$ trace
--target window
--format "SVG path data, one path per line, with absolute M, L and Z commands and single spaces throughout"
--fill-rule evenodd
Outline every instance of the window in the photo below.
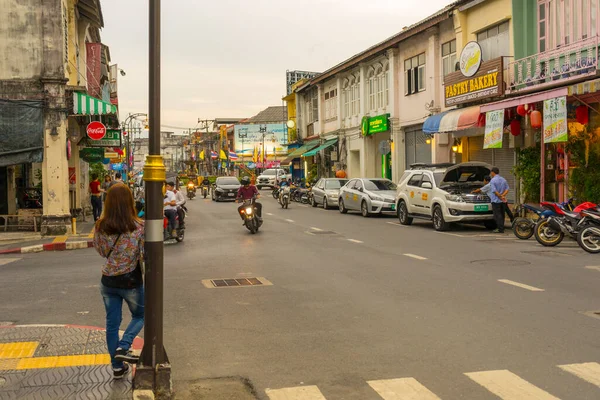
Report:
M 421 179 L 423 175 L 424 174 L 414 174 L 410 179 L 407 184 L 408 186 L 412 186 L 419 187 Z
M 377 80 L 377 107 L 378 109 L 383 108 L 387 105 L 385 102 L 384 98 L 385 92 L 385 85 L 384 81 L 385 79 L 384 75 L 378 75 Z
M 325 120 L 333 119 L 337 118 L 337 89 L 333 89 L 325 93 Z
M 544 4 L 540 4 L 538 14 L 538 28 L 539 48 L 539 52 L 544 52 L 546 49 L 546 7 Z
M 351 112 L 351 102 L 352 88 L 348 85 L 347 84 L 343 91 L 344 112 L 344 118 L 350 117 L 352 115 Z
M 357 81 L 353 87 L 352 102 L 352 114 L 357 116 L 360 112 L 360 82 L 358 79 Z
M 427 182 L 431 184 L 432 184 L 430 177 L 428 175 L 424 174 L 422 180 L 420 184 L 421 187 L 423 187 L 423 184 Z
M 455 71 L 455 68 L 457 60 L 456 49 L 456 39 L 451 41 L 443 44 L 442 47 L 442 53 L 443 75 L 444 77 L 451 73 Z
M 385 102 L 385 106 L 388 106 L 389 104 L 389 71 L 386 69 L 384 76 L 384 86 L 385 94 L 384 92 Z
M 404 64 L 405 70 L 405 95 L 410 95 L 415 93 L 420 92 L 425 90 L 425 52 L 419 55 L 406 60 L 405 60 Z
M 509 23 L 508 21 L 492 27 L 477 34 L 477 40 L 482 49 L 483 60 L 488 61 L 500 57 L 510 55 L 509 28 Z
M 376 78 L 374 72 L 372 72 L 369 76 L 368 86 L 369 110 L 375 110 L 376 108 Z
M 315 88 L 307 94 L 307 99 L 305 103 L 306 108 L 307 124 L 313 123 L 318 120 L 318 92 Z
M 598 32 L 598 6 L 599 0 L 538 0 L 538 42 L 539 52 L 543 52 L 549 50 L 588 38 L 596 36 Z

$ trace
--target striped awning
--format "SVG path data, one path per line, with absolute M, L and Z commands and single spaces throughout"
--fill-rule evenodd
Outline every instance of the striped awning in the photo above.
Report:
M 117 114 L 117 107 L 108 102 L 105 102 L 83 93 L 75 92 L 74 91 L 73 96 L 74 105 L 73 108 L 74 115 L 92 115 Z
M 578 95 L 582 95 L 586 94 L 593 93 L 600 91 L 600 79 L 593 80 L 584 82 L 569 86 L 568 89 L 568 96 Z
M 423 132 L 427 134 L 446 133 L 472 128 L 478 125 L 480 114 L 480 105 L 466 108 L 452 110 L 437 114 L 426 119 L 423 126 Z

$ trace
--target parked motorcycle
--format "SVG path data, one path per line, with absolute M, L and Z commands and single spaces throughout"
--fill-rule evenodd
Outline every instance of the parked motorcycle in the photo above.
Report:
M 192 199 L 195 197 L 196 193 L 196 188 L 193 182 L 190 181 L 187 185 L 187 193 L 188 199 Z
M 279 192 L 279 196 L 278 200 L 282 208 L 283 208 L 287 209 L 289 205 L 290 199 L 290 195 L 291 191 L 289 186 L 284 186 Z
M 579 231 L 577 235 L 577 241 L 580 247 L 586 251 L 593 254 L 600 253 L 600 215 L 599 211 L 585 210 L 580 213 L 586 218 L 587 222 L 586 226 Z
M 566 233 L 575 240 L 579 231 L 586 227 L 587 223 L 587 219 L 581 215 L 581 211 L 598 208 L 596 204 L 588 202 L 583 203 L 573 209 L 573 211 L 563 210 L 557 203 L 541 202 L 542 207 L 546 207 L 553 210 L 556 214 L 545 219 L 538 221 L 534 229 L 534 233 L 537 241 L 544 246 L 549 247 L 553 247 L 561 243 Z
M 262 224 L 262 222 L 256 214 L 256 208 L 254 205 L 256 201 L 256 196 L 251 199 L 243 201 L 243 206 L 239 211 L 244 221 L 245 226 L 252 234 L 256 234 Z
M 512 225 L 513 232 L 518 239 L 525 240 L 531 238 L 534 234 L 534 230 L 536 223 L 542 219 L 544 219 L 556 214 L 552 209 L 544 208 L 540 208 L 525 204 L 517 206 L 514 211 L 514 215 L 524 215 L 528 212 L 535 214 L 538 218 L 520 217 L 521 216 L 515 218 Z M 571 211 L 574 207 L 573 203 L 573 199 L 569 199 L 568 201 L 564 202 L 559 205 L 563 209 Z

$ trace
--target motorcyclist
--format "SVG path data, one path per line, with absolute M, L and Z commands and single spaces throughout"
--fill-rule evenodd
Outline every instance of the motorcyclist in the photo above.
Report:
M 204 176 L 202 181 L 201 184 L 202 187 L 207 187 L 207 191 L 209 195 L 210 193 L 210 186 L 211 184 L 209 179 L 208 176 Z
M 185 217 L 185 213 L 184 210 L 186 202 L 186 200 L 184 196 L 182 191 L 175 188 L 173 191 L 175 193 L 175 197 L 177 208 L 177 212 L 179 219 L 179 227 L 184 229 L 185 225 L 184 221 Z
M 164 213 L 168 220 L 168 232 L 174 237 L 177 235 L 175 229 L 176 224 L 177 208 L 175 193 L 173 192 L 174 186 L 174 182 L 166 182 L 166 190 L 163 203 L 164 203 Z
M 255 195 L 257 199 L 261 197 L 255 185 L 251 185 L 250 177 L 245 176 L 241 180 L 241 185 L 238 190 L 237 197 L 237 202 L 242 202 L 245 200 L 251 200 Z M 256 210 L 256 214 L 260 221 L 262 221 L 262 204 L 255 202 L 254 205 Z M 241 211 L 244 206 L 243 203 L 238 209 L 238 212 L 241 216 Z

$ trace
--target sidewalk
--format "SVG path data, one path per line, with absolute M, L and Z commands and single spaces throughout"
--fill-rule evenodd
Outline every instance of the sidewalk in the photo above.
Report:
M 42 237 L 39 233 L 27 232 L 0 232 L 0 255 L 5 254 L 12 254 L 29 253 L 47 251 L 57 251 L 72 250 L 92 247 L 93 232 L 94 222 L 79 222 L 77 225 L 77 235 L 68 234 L 70 235 L 51 237 Z
M 13 326 L 0 326 L 0 399 L 118 399 L 132 399 L 132 378 L 133 372 L 121 380 L 113 380 L 109 357 L 107 353 L 104 329 L 71 325 L 33 325 Z M 143 340 L 137 337 L 133 344 L 133 349 L 137 351 L 143 347 Z

